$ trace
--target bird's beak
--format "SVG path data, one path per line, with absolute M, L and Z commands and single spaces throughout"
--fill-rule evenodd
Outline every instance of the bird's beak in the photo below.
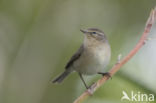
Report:
M 85 34 L 89 32 L 86 30 L 80 29 L 81 32 Z

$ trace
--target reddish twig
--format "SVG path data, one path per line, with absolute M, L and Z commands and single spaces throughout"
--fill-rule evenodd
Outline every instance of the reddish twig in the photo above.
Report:
M 156 20 L 156 8 L 152 10 L 148 19 L 143 33 L 139 41 L 135 47 L 135 48 L 131 50 L 129 54 L 120 61 L 117 61 L 119 62 L 115 64 L 109 72 L 112 77 L 125 63 L 126 63 L 136 54 L 145 43 L 147 39 L 147 35 L 148 36 L 150 31 L 152 27 L 152 26 Z M 91 86 L 91 88 L 87 90 L 73 102 L 76 103 L 81 103 L 83 101 L 92 94 L 110 78 L 109 76 L 104 76 L 104 77 L 100 79 L 95 83 Z

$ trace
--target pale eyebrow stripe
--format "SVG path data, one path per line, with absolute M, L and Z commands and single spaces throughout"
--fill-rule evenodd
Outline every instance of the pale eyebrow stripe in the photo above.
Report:
M 96 32 L 97 34 L 102 35 L 104 34 L 102 33 Z

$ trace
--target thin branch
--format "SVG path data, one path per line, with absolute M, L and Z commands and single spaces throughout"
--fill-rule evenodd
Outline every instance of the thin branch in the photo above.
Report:
M 147 35 L 148 36 L 150 31 L 152 27 L 152 26 L 156 20 L 156 6 L 155 9 L 151 10 L 150 16 L 149 17 L 146 23 L 146 25 L 143 33 L 139 41 L 134 48 L 135 49 L 132 49 L 128 55 L 121 60 L 115 64 L 109 72 L 112 77 L 118 70 L 119 72 L 119 69 L 133 57 L 140 49 L 146 42 L 144 42 L 148 39 Z M 108 76 L 104 76 L 104 77 L 100 79 L 95 83 L 91 86 L 91 88 L 87 90 L 77 98 L 74 102 L 75 103 L 80 103 L 82 102 L 88 97 L 92 94 L 100 87 L 111 77 Z

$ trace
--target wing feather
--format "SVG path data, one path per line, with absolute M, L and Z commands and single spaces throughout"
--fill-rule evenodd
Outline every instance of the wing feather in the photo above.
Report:
M 84 49 L 83 45 L 81 45 L 77 52 L 74 54 L 68 62 L 66 66 L 65 65 L 65 69 L 67 69 L 72 66 L 75 61 L 80 57 Z

